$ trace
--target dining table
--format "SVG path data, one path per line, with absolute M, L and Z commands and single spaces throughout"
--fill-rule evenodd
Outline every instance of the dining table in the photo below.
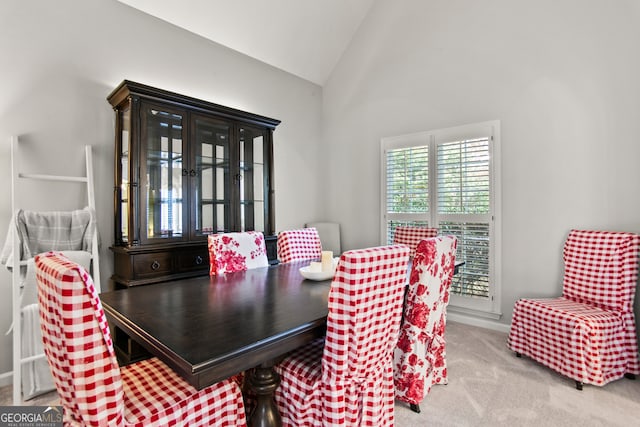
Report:
M 331 276 L 319 281 L 306 280 L 299 270 L 309 265 L 310 260 L 279 264 L 221 275 L 196 277 L 100 293 L 100 299 L 110 325 L 121 330 L 150 353 L 167 364 L 195 388 L 201 389 L 242 372 L 246 372 L 245 380 L 256 399 L 256 405 L 248 420 L 250 426 L 281 426 L 280 416 L 272 396 L 280 381 L 272 366 L 287 353 L 325 334 Z M 455 271 L 465 263 L 457 260 Z
M 195 388 L 200 389 L 245 371 L 247 375 L 246 380 L 256 399 L 256 406 L 247 422 L 252 426 L 281 426 L 280 416 L 272 396 L 280 381 L 273 368 L 278 358 L 312 340 L 325 334 L 331 278 L 315 281 L 304 279 L 299 270 L 311 261 L 301 261 L 214 276 L 203 276 L 101 293 L 100 298 L 110 324 L 120 329 L 148 351 L 173 369 Z

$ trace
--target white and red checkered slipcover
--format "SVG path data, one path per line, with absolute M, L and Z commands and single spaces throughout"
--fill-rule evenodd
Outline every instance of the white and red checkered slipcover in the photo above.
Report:
M 448 384 L 445 344 L 446 307 L 449 301 L 449 292 L 455 265 L 457 239 L 453 236 L 440 236 L 423 240 L 418 244 L 412 266 L 405 303 L 404 316 L 394 356 L 394 379 L 396 399 L 418 406 L 434 384 Z
M 93 426 L 165 426 L 172 425 L 205 426 L 245 426 L 246 422 L 241 392 L 235 381 L 225 380 L 199 391 L 188 384 L 156 357 L 119 368 L 116 359 L 105 314 L 91 278 L 84 268 L 70 261 L 59 253 L 49 252 L 35 257 L 42 334 L 45 351 L 63 408 L 64 425 Z
M 295 351 L 274 368 L 281 378 L 281 383 L 275 392 L 275 399 L 282 417 L 283 426 L 392 426 L 394 422 L 393 351 L 398 337 L 407 272 L 409 248 L 405 246 L 387 246 L 344 252 L 340 258 L 329 294 L 326 338 L 321 338 Z
M 208 237 L 208 244 L 211 276 L 217 275 L 261 267 L 265 267 L 269 265 L 263 233 L 255 231 L 248 231 L 246 232 L 237 232 L 217 234 L 210 234 Z
M 322 255 L 322 246 L 318 231 L 313 227 L 308 228 L 282 231 L 278 233 L 277 242 L 277 246 L 278 258 L 282 263 L 286 263 L 299 260 L 314 259 L 319 259 Z
M 411 250 L 410 255 L 411 257 L 415 256 L 415 252 L 418 245 L 422 240 L 429 238 L 436 237 L 438 233 L 438 229 L 436 228 L 421 227 L 415 226 L 397 226 L 394 231 L 393 242 L 394 245 L 403 244 L 409 246 Z
M 640 236 L 631 233 L 583 230 L 571 230 L 564 246 L 563 257 L 565 266 L 562 297 L 543 299 L 521 299 L 515 304 L 508 342 L 509 347 L 514 351 L 527 356 L 580 383 L 602 385 L 628 374 L 640 374 L 634 312 L 633 308 L 638 272 L 638 256 L 640 245 Z

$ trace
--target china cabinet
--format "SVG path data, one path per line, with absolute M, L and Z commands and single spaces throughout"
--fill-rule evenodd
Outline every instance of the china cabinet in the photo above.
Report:
M 125 80 L 107 98 L 115 111 L 115 127 L 114 244 L 111 248 L 114 255 L 114 281 L 117 287 L 126 287 L 207 274 L 209 265 L 207 245 L 207 236 L 212 233 L 255 230 L 264 232 L 270 260 L 276 260 L 276 251 L 273 176 L 273 131 L 281 121 Z

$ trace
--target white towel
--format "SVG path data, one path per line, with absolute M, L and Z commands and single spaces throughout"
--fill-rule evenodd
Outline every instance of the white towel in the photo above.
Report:
M 71 211 L 61 211 L 41 212 L 18 210 L 10 222 L 4 246 L 0 254 L 0 263 L 5 264 L 10 270 L 13 258 L 12 233 L 16 228 L 20 243 L 20 260 L 26 260 L 40 253 L 50 251 L 91 251 L 92 238 L 95 231 L 95 216 L 92 209 L 85 207 L 84 209 Z
M 55 386 L 47 360 L 44 356 L 43 358 L 22 364 L 22 390 L 24 399 L 27 400 L 43 393 L 53 390 Z M 37 304 L 31 304 L 24 307 L 22 311 L 22 340 L 21 345 L 23 358 L 40 354 L 44 352 L 39 317 L 39 310 Z

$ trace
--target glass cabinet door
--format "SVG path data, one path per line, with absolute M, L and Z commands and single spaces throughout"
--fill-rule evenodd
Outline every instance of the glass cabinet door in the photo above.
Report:
M 130 121 L 131 111 L 130 104 L 119 113 L 119 120 L 121 129 L 119 145 L 119 160 L 117 174 L 119 175 L 117 178 L 119 185 L 117 191 L 117 202 L 120 208 L 119 213 L 116 223 L 119 227 L 119 233 L 116 229 L 116 242 L 120 244 L 129 242 L 129 217 L 130 188 L 129 165 L 131 145 L 130 135 L 131 119 Z
M 182 239 L 185 226 L 185 208 L 183 204 L 183 198 L 186 194 L 185 189 L 186 180 L 189 174 L 184 163 L 183 112 L 170 110 L 166 108 L 156 108 L 151 105 L 143 105 L 142 112 L 142 143 L 141 147 L 144 160 L 141 164 L 141 174 L 140 205 L 142 210 L 141 219 L 141 238 L 147 241 L 159 239 Z
M 264 129 L 241 126 L 238 130 L 239 152 L 240 157 L 239 162 L 240 170 L 239 174 L 240 226 L 241 231 L 255 230 L 264 232 L 266 219 L 265 204 L 265 186 L 266 180 L 265 153 L 266 135 Z
M 191 193 L 194 198 L 192 216 L 192 237 L 205 236 L 209 234 L 228 232 L 233 230 L 233 222 L 231 205 L 232 179 L 232 169 L 231 164 L 233 156 L 231 152 L 231 127 L 229 122 L 217 120 L 203 116 L 194 115 L 192 119 L 192 142 L 195 173 L 190 177 Z

